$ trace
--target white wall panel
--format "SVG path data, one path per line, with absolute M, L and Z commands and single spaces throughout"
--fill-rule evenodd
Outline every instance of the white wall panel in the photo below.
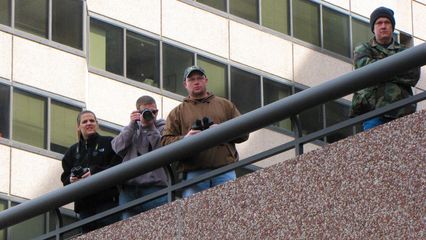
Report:
M 145 30 L 158 34 L 160 34 L 161 24 L 160 20 L 161 12 L 161 1 L 155 0 L 107 0 L 109 1 L 101 0 L 87 0 L 88 7 L 89 11 L 95 12 L 101 15 L 107 16 L 109 17 Z
M 179 101 L 165 97 L 162 97 L 163 102 L 162 103 L 162 116 L 165 120 L 166 119 L 169 113 L 177 106 L 182 102 L 180 101 Z
M 349 0 L 326 0 L 326 2 L 328 2 L 332 4 L 340 7 L 344 9 L 349 10 L 350 2 Z
M 162 26 L 163 36 L 189 45 L 220 56 L 228 59 L 228 20 L 215 14 L 210 13 L 175 0 L 163 1 Z
M 79 57 L 75 55 L 42 45 L 35 42 L 23 39 L 18 37 L 13 37 L 13 81 L 19 82 L 25 84 L 41 89 L 71 98 L 81 101 L 85 101 L 85 87 L 87 76 L 87 64 L 85 58 Z
M 352 64 L 348 63 L 342 61 L 332 57 L 302 46 L 294 44 L 294 81 L 309 86 L 313 86 L 318 85 L 327 81 L 335 78 L 339 76 L 352 71 Z
M 413 3 L 413 28 L 414 28 L 413 32 L 414 36 L 415 36 L 424 40 L 426 40 L 426 5 L 421 4 L 414 2 Z
M 426 90 L 426 66 L 423 66 L 421 69 L 421 74 L 420 79 L 416 87 L 424 91 Z M 414 39 L 414 44 L 415 46 L 420 44 L 425 43 L 425 41 L 415 38 Z
M 0 31 L 0 77 L 5 78 L 10 80 L 11 78 L 12 57 L 12 36 L 9 34 Z
M 63 185 L 60 179 L 60 176 L 63 171 L 60 160 L 53 159 L 43 156 L 17 149 L 12 149 L 11 178 L 11 194 L 14 195 L 25 198 L 34 198 L 47 193 L 51 191 L 62 187 Z
M 7 193 L 9 193 L 9 186 L 10 180 L 9 182 L 10 174 L 10 147 L 4 146 L 5 145 L 0 145 L 0 192 Z
M 87 108 L 95 113 L 98 118 L 122 125 L 128 125 L 130 118 L 130 113 L 136 109 L 136 100 L 143 95 L 148 95 L 154 98 L 160 111 L 161 111 L 161 96 L 145 90 L 138 88 L 113 80 L 94 74 L 89 74 Z
M 231 21 L 230 24 L 230 59 L 237 62 L 271 73 L 287 79 L 292 79 L 292 55 L 291 42 L 285 40 L 244 25 Z

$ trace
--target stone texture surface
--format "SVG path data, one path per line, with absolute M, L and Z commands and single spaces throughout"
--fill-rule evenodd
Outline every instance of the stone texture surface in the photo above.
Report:
M 233 182 L 202 192 L 184 200 L 179 200 L 167 205 L 79 237 L 78 239 L 426 239 L 426 110 L 406 117 L 308 153 L 298 157 L 242 177 Z

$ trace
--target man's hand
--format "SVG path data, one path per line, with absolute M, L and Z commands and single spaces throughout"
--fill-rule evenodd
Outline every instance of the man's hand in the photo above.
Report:
M 135 123 L 135 122 L 140 121 L 141 117 L 141 115 L 138 110 L 135 110 L 134 112 L 133 110 L 130 116 L 130 120 Z
M 184 137 L 192 136 L 193 135 L 197 134 L 201 132 L 201 130 L 195 130 L 191 129 Z

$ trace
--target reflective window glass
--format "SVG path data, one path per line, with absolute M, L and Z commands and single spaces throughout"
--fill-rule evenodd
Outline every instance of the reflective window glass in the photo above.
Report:
M 99 21 L 95 19 L 91 19 L 90 28 L 90 65 L 96 68 L 108 71 L 119 75 L 123 75 L 123 31 L 121 28 Z
M 141 82 L 152 86 L 159 87 L 159 42 L 157 41 L 140 35 L 129 31 L 127 31 L 126 42 L 126 60 L 127 78 Z
M 229 0 L 229 3 L 230 13 L 234 15 L 245 19 L 253 22 L 258 23 L 259 22 L 258 13 L 258 0 Z
M 5 85 L 0 84 L 0 138 L 9 138 L 9 125 L 10 119 L 9 121 L 10 111 L 10 87 Z
M 0 24 L 6 25 L 10 26 L 11 18 L 11 0 L 0 0 Z
M 46 99 L 38 96 L 15 89 L 13 93 L 13 140 L 21 142 L 41 148 L 45 148 L 46 132 Z
M 105 136 L 109 136 L 114 137 L 118 135 L 120 131 L 112 129 L 105 126 L 100 125 L 97 131 L 100 135 Z
M 209 6 L 226 12 L 226 0 L 196 0 L 196 1 Z
M 322 106 L 324 105 L 319 105 L 312 108 L 306 110 L 299 113 L 299 117 L 301 125 L 302 130 L 302 134 L 305 135 L 315 132 L 324 128 L 324 122 Z M 302 91 L 303 89 L 296 88 L 296 93 Z
M 163 89 L 179 94 L 183 96 L 188 96 L 187 92 L 183 85 L 183 78 L 184 70 L 188 67 L 194 65 L 194 54 L 190 52 L 183 50 L 167 44 L 163 44 Z
M 320 46 L 320 26 L 319 9 L 319 5 L 305 0 L 292 0 L 293 16 L 293 29 L 294 37 L 313 44 L 319 46 Z
M 10 227 L 8 229 L 10 235 L 10 239 L 32 239 L 45 233 L 46 226 L 46 219 L 44 214 L 37 216 Z M 13 206 L 18 205 L 15 203 L 11 205 Z
M 372 33 L 368 23 L 352 18 L 352 35 L 353 47 L 354 49 L 358 46 L 365 42 L 369 41 L 373 36 L 373 33 Z
M 264 106 L 289 96 L 292 94 L 292 90 L 291 86 L 286 85 L 282 83 L 279 83 L 275 81 L 264 78 L 263 85 Z M 291 121 L 288 117 L 288 119 L 285 119 L 273 124 L 275 126 L 285 129 L 289 131 L 292 131 L 292 126 Z
M 323 43 L 324 48 L 345 56 L 350 58 L 351 48 L 350 50 L 349 21 L 349 16 L 344 14 L 339 13 L 330 9 L 323 7 L 323 37 L 324 45 Z
M 52 0 L 52 40 L 78 49 L 82 49 L 82 45 L 83 37 L 82 39 L 83 27 L 82 23 L 83 19 L 83 1 L 69 0 Z
M 48 34 L 48 0 L 15 0 L 15 27 L 21 30 L 43 37 L 47 38 Z
M 56 230 L 56 225 L 58 222 L 58 217 L 56 213 L 56 211 L 50 211 L 49 214 L 49 231 L 53 231 Z M 76 215 L 75 214 L 73 215 L 64 214 L 62 211 L 61 214 L 63 222 L 63 226 L 65 226 L 69 225 L 78 221 L 78 219 Z M 67 232 L 63 234 L 61 239 L 72 239 L 70 238 L 75 237 L 80 234 L 81 234 L 81 229 L 78 228 Z
M 77 141 L 76 124 L 76 118 L 79 113 L 81 109 L 62 103 L 55 101 L 51 101 L 51 125 L 50 150 L 61 153 L 65 153 L 68 148 Z
M 217 96 L 227 98 L 228 94 L 227 93 L 228 78 L 227 69 L 226 65 L 206 58 L 199 56 L 198 55 L 197 64 L 197 65 L 203 68 L 206 72 L 207 77 L 209 81 L 208 82 L 208 91 L 211 92 Z
M 335 102 L 329 102 L 325 104 L 326 118 L 326 127 L 328 127 L 343 121 L 347 120 L 349 115 L 349 106 L 346 106 L 342 104 Z M 327 142 L 331 143 L 347 137 L 352 135 L 352 127 L 348 127 L 331 134 L 327 136 Z
M 289 34 L 289 7 L 288 0 L 261 0 L 262 6 L 261 8 L 262 12 L 262 25 L 285 34 Z
M 261 98 L 260 77 L 254 74 L 249 73 L 245 71 L 232 67 L 231 70 L 231 98 L 232 102 L 236 105 L 239 110 L 241 114 L 243 114 L 258 108 L 261 107 Z

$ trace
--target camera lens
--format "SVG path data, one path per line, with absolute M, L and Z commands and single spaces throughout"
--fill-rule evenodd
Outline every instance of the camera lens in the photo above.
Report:
M 150 121 L 154 119 L 154 113 L 149 109 L 144 109 L 142 113 L 141 112 L 143 119 L 145 119 L 146 121 Z

